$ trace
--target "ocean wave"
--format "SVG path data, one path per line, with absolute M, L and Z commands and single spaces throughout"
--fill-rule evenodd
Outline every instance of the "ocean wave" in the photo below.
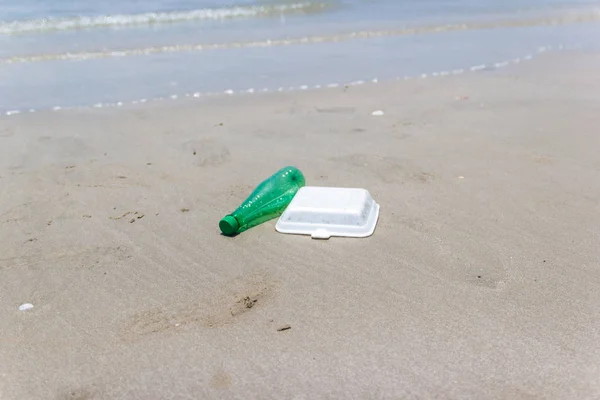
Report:
M 0 22 L 0 34 L 9 35 L 28 33 L 59 31 L 132 26 L 139 25 L 147 25 L 193 21 L 212 20 L 223 20 L 241 18 L 255 18 L 294 14 L 299 13 L 313 13 L 322 11 L 332 6 L 330 2 L 298 2 L 300 3 L 244 6 L 173 12 L 110 15 L 69 17 L 65 18 L 48 18 L 19 21 Z
M 519 27 L 554 26 L 581 23 L 600 22 L 600 8 L 581 14 L 567 14 L 562 16 L 550 18 L 518 19 L 426 26 L 415 27 L 391 30 L 363 31 L 321 36 L 308 36 L 291 38 L 209 44 L 179 44 L 127 49 L 80 52 L 54 53 L 16 56 L 0 58 L 0 64 L 29 63 L 36 62 L 70 60 L 78 61 L 107 58 L 198 51 L 256 48 L 291 45 L 342 42 L 348 40 L 441 33 L 446 32 Z

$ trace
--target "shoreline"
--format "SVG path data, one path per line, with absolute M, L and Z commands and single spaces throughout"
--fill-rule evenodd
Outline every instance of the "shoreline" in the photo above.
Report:
M 443 77 L 457 75 L 472 72 L 495 70 L 528 61 L 546 54 L 567 51 L 577 51 L 581 46 L 548 45 L 538 47 L 537 52 L 489 64 L 479 64 L 452 70 L 443 70 L 431 73 L 425 73 L 412 76 L 399 76 L 392 79 L 380 80 L 375 77 L 355 80 L 348 82 L 333 82 L 309 85 L 308 84 L 288 87 L 266 88 L 259 88 L 249 87 L 245 89 L 237 90 L 228 89 L 222 92 L 210 92 L 176 93 L 162 97 L 150 98 L 142 98 L 137 100 L 108 103 L 97 103 L 92 105 L 78 106 L 59 106 L 38 110 L 34 109 L 24 110 L 9 110 L 4 112 L 4 116 L 8 117 L 23 114 L 27 114 L 39 112 L 83 110 L 135 106 L 172 100 L 197 99 L 204 99 L 223 96 L 299 92 L 309 90 L 335 89 L 340 87 L 379 83 L 383 84 L 406 80 Z
M 217 97 L 122 107 L 14 115 L 0 119 L 0 318 L 5 326 L 0 341 L 0 398 L 248 398 L 304 396 L 310 398 L 592 398 L 600 395 L 600 333 L 595 322 L 600 311 L 600 217 L 599 148 L 600 60 L 599 53 L 548 53 L 529 62 L 480 73 L 320 90 Z M 219 235 L 218 220 L 236 207 L 262 179 L 290 163 L 304 172 L 307 185 L 367 188 L 382 209 L 374 235 L 366 239 L 333 238 L 325 242 L 276 232 L 274 219 L 231 239 Z M 251 298 L 253 308 L 239 306 Z
M 175 80 L 167 84 L 163 81 L 157 88 L 149 89 L 147 83 L 138 82 L 132 83 L 136 96 L 129 95 L 122 85 L 128 85 L 121 79 L 111 83 L 113 93 L 105 92 L 96 84 L 92 84 L 84 79 L 79 85 L 90 84 L 90 95 L 84 95 L 79 89 L 57 86 L 43 79 L 19 89 L 18 83 L 14 85 L 14 93 L 5 99 L 5 104 L 0 105 L 0 117 L 10 117 L 23 114 L 50 111 L 81 110 L 92 108 L 117 108 L 169 100 L 194 99 L 225 95 L 304 91 L 330 87 L 353 86 L 375 81 L 382 84 L 399 80 L 440 77 L 484 70 L 493 70 L 528 61 L 541 55 L 558 52 L 576 52 L 587 47 L 582 44 L 556 44 L 539 46 L 526 46 L 518 51 L 504 51 L 503 58 L 497 59 L 489 54 L 474 58 L 462 54 L 463 61 L 443 61 L 444 57 L 430 55 L 419 61 L 417 55 L 405 61 L 386 54 L 381 60 L 403 65 L 401 74 L 388 67 L 382 68 L 358 66 L 355 73 L 347 72 L 340 74 L 332 70 L 319 77 L 320 73 L 316 70 L 292 79 L 293 74 L 284 79 L 280 77 L 268 78 L 262 83 L 250 85 L 235 76 L 234 83 L 227 83 L 226 75 L 232 71 L 217 75 L 215 84 L 199 85 L 200 78 L 187 74 L 181 81 Z M 77 70 L 82 69 L 77 62 L 66 63 L 61 67 L 52 63 L 51 70 L 65 68 Z M 51 101 L 52 95 L 47 94 L 59 89 L 64 94 L 56 98 L 70 96 L 70 101 Z M 27 64 L 27 68 L 33 68 L 30 73 L 45 76 L 42 65 Z M 106 61 L 86 61 L 100 71 Z M 339 54 L 335 57 L 350 57 L 347 49 L 338 49 Z M 175 89 L 179 87 L 194 87 L 199 90 L 192 91 Z M 407 43 L 406 51 L 410 52 L 413 45 Z M 439 42 L 430 49 L 435 54 L 435 48 L 440 46 Z M 436 40 L 447 41 L 441 34 Z M 358 52 L 362 51 L 360 45 L 355 43 Z M 249 60 L 257 56 L 248 53 Z M 265 75 L 266 78 L 271 73 L 277 75 L 273 70 Z M 308 69 L 314 68 L 310 60 Z M 317 48 L 305 51 L 309 54 Z M 90 101 L 85 98 L 94 99 L 102 101 Z M 7 71 L 7 77 L 11 77 L 11 72 Z M 438 68 L 432 68 L 434 61 Z M 428 59 L 430 56 L 441 60 Z M 369 71 L 379 71 L 374 75 Z M 292 85 L 280 85 L 285 82 Z M 473 42 L 468 46 L 476 46 Z

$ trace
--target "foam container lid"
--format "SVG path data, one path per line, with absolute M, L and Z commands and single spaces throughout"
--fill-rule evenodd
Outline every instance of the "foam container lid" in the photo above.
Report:
M 286 209 L 276 223 L 276 229 L 279 233 L 309 235 L 316 239 L 327 239 L 334 236 L 361 238 L 371 236 L 374 232 L 378 220 L 380 207 L 367 190 L 358 188 L 317 187 L 312 186 L 305 186 L 298 191 Z

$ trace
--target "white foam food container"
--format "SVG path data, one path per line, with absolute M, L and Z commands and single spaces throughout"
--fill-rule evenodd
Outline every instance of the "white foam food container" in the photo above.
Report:
M 380 207 L 367 190 L 358 188 L 317 187 L 313 186 L 305 186 L 298 191 L 286 209 L 276 223 L 276 229 L 279 233 L 309 235 L 315 239 L 327 239 L 333 236 L 352 237 L 360 238 L 371 236 L 375 229 L 378 220 Z

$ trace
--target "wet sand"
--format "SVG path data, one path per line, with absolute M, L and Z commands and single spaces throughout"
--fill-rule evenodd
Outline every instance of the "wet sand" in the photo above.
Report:
M 39 113 L 0 118 L 0 399 L 156 399 L 217 398 L 352 399 L 435 398 L 587 399 L 600 397 L 600 134 L 600 55 L 563 52 L 504 69 L 456 76 L 295 93 L 237 96 L 152 104 L 137 108 Z M 243 201 L 257 183 L 286 164 L 301 168 L 309 185 L 366 187 L 382 207 L 378 226 L 372 238 L 318 240 L 276 233 L 273 220 L 231 239 L 220 235 L 217 221 Z M 23 303 L 34 304 L 30 310 L 18 311 Z

